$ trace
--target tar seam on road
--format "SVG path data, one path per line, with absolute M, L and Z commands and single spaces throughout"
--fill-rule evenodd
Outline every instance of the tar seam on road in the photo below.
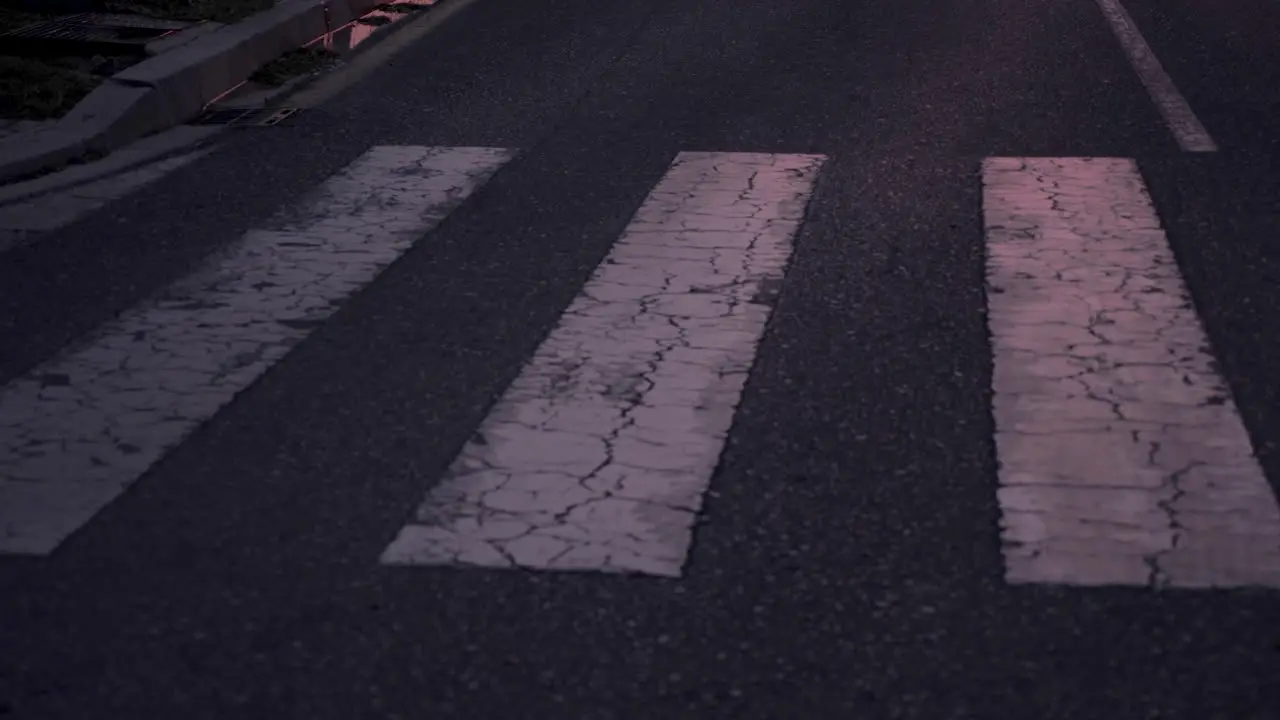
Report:
M 994 354 L 993 397 L 1006 579 L 1012 583 L 1178 587 L 1280 586 L 1280 509 L 1257 461 L 1228 387 L 1215 369 L 1210 347 L 1135 162 L 1121 158 L 992 158 L 983 167 L 983 202 L 988 261 L 988 318 Z
M 0 389 L 0 553 L 47 555 L 146 472 L 159 459 L 271 367 L 332 314 L 343 300 L 373 280 L 511 158 L 513 152 L 496 148 L 385 146 L 372 148 L 295 207 L 275 218 L 267 227 L 246 233 L 241 242 L 194 274 L 170 286 L 162 295 L 125 313 L 83 343 Z
M 728 433 L 824 156 L 740 153 L 681 153 L 646 199 L 608 255 L 557 324 L 408 523 L 383 553 L 382 562 L 395 565 L 452 565 L 631 573 L 679 578 L 691 543 L 695 521 Z
M 1218 147 L 1167 73 L 1119 0 L 1097 0 L 1099 6 L 1129 58 L 1131 63 L 1150 95 L 1182 150 L 1188 152 L 1216 152 Z

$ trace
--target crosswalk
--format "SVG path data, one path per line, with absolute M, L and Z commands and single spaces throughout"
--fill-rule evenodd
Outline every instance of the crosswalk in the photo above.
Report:
M 994 353 L 994 409 L 1007 579 L 1016 582 L 1181 586 L 1280 585 L 1280 514 L 1224 380 L 1215 373 L 1210 350 L 1134 161 L 1114 158 L 1068 159 L 989 159 L 984 166 L 984 206 L 988 261 L 988 315 Z
M 823 157 L 683 152 L 653 190 L 590 281 L 454 463 L 445 482 L 437 487 L 382 557 L 389 563 L 494 565 L 552 569 L 625 570 L 679 577 L 695 520 L 770 312 L 762 295 L 782 279 L 790 248 Z
M 1166 587 L 1280 587 L 1280 511 L 1207 342 L 1136 163 L 1126 158 L 989 158 L 981 164 L 990 335 L 1001 538 L 1008 583 Z M 586 284 L 441 477 L 422 477 L 422 498 L 380 556 L 382 564 L 595 572 L 681 578 L 713 477 L 807 211 L 825 156 L 684 151 L 676 156 Z M 201 268 L 0 390 L 0 554 L 49 556 L 253 382 L 415 243 L 429 243 L 435 226 L 519 153 L 507 148 L 378 146 Z
M 3 427 L 0 498 L 0 547 L 4 552 L 46 554 L 133 483 L 163 455 L 262 374 L 336 309 L 337 303 L 373 279 L 511 157 L 508 151 L 482 148 L 375 147 L 297 206 L 286 210 L 265 228 L 252 230 L 224 256 L 171 287 L 159 297 L 112 322 L 91 339 L 7 386 L 0 396 L 0 421 Z

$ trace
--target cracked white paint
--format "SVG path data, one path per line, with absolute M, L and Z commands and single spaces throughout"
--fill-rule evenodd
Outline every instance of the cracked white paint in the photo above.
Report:
M 1228 388 L 1215 370 L 1208 344 L 1134 161 L 1114 158 L 998 158 L 984 163 L 984 207 L 988 260 L 989 322 L 994 350 L 994 408 L 1006 577 L 1009 582 L 1170 587 L 1280 586 L 1280 509 L 1255 458 Z
M 682 152 L 646 200 L 603 263 L 416 513 L 382 555 L 385 564 L 460 565 L 616 572 L 679 577 L 691 541 L 694 522 L 728 432 L 814 182 L 824 159 L 820 156 Z
M 122 492 L 162 456 L 264 372 L 335 311 L 338 303 L 372 280 L 512 156 L 508 150 L 480 148 L 375 147 L 331 179 L 300 206 L 276 218 L 266 229 L 250 231 L 238 244 L 203 269 L 101 328 L 93 337 L 0 390 L 0 553 L 47 554 Z

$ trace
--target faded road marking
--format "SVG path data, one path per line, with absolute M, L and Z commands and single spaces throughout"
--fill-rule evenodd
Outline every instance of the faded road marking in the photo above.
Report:
M 1182 150 L 1188 152 L 1215 152 L 1219 148 L 1203 126 L 1158 59 L 1119 0 L 1097 0 L 1099 6 L 1129 58 L 1131 63 Z
M 984 209 L 988 258 L 989 323 L 994 349 L 994 408 L 1006 577 L 1009 582 L 1190 587 L 1280 585 L 1280 509 L 1257 462 L 1227 386 L 1214 370 L 1211 352 L 1134 161 L 1114 158 L 999 158 L 984 163 Z
M 337 309 L 336 304 L 373 279 L 511 157 L 505 149 L 478 148 L 375 147 L 331 179 L 303 205 L 280 217 L 267 229 L 250 231 L 233 249 L 201 271 L 169 288 L 165 294 L 109 323 L 89 341 L 6 386 L 0 394 L 0 553 L 46 555 L 141 476 L 150 466 L 263 373 Z
M 427 499 L 383 554 L 383 563 L 413 565 L 459 565 L 638 573 L 678 578 L 691 542 L 694 522 L 728 432 L 790 252 L 823 156 L 682 152 L 645 201 L 608 256 Z
M 140 189 L 177 169 L 209 154 L 211 150 L 205 149 L 157 161 L 141 167 L 66 189 L 60 189 L 38 197 L 0 207 L 0 253 L 27 244 L 52 231 L 69 225 L 85 215 Z

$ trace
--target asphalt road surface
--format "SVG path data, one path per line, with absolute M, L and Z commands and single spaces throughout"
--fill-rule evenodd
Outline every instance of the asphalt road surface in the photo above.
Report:
M 763 719 L 1273 720 L 1280 715 L 1280 199 L 1280 6 L 1272 0 L 1121 0 L 1029 0 L 631 0 L 480 0 L 337 96 L 274 127 L 242 130 L 156 184 L 0 258 L 0 718 L 29 720 Z

